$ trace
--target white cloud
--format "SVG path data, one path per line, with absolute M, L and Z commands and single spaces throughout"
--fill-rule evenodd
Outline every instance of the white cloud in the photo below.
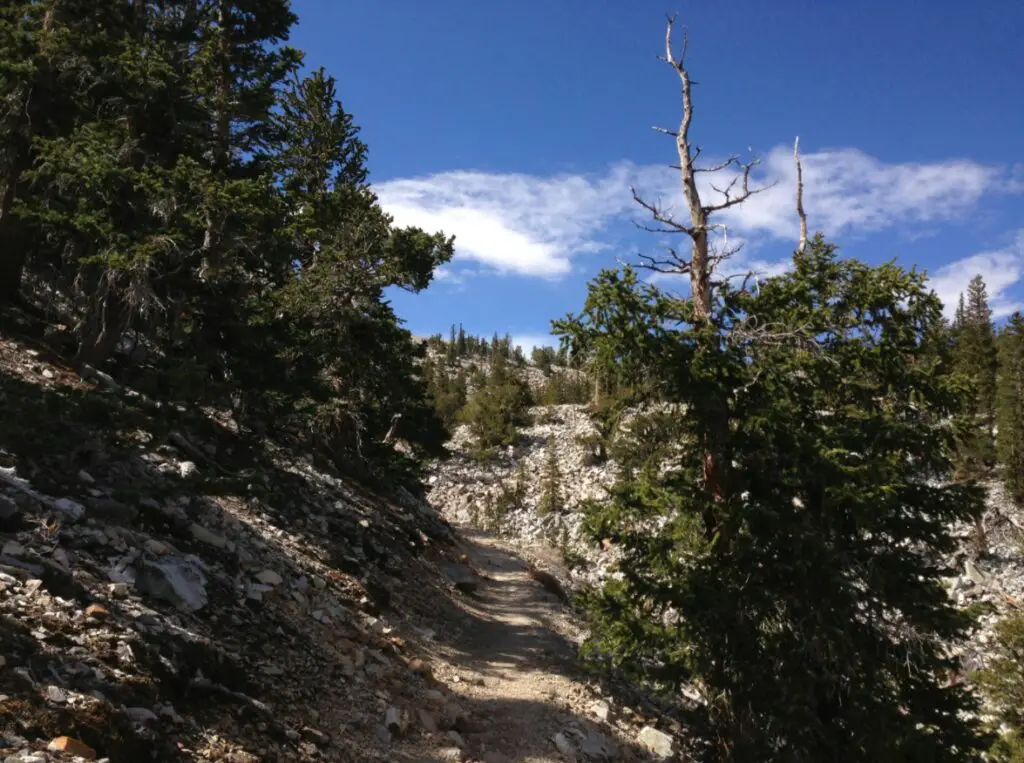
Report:
M 538 334 L 524 333 L 524 334 L 512 334 L 512 344 L 521 348 L 527 357 L 529 358 L 534 348 L 547 346 L 557 348 L 560 340 L 556 337 L 546 334 Z
M 1016 295 L 1009 293 L 1024 277 L 1024 228 L 1017 233 L 1014 243 L 1003 249 L 978 253 L 943 266 L 930 277 L 929 283 L 943 302 L 947 317 L 953 317 L 960 294 L 966 290 L 969 281 L 976 275 L 980 274 L 985 282 L 994 318 L 1004 317 L 1018 310 L 1024 310 L 1024 305 Z
M 876 231 L 906 224 L 943 220 L 968 214 L 985 193 L 996 189 L 1004 175 L 1001 170 L 966 160 L 954 160 L 931 163 L 884 163 L 858 149 L 822 150 L 803 155 L 805 206 L 811 228 L 835 236 L 852 231 Z M 776 237 L 797 240 L 798 222 L 795 212 L 795 165 L 790 148 L 779 146 L 770 151 L 764 161 L 762 179 L 774 186 L 722 214 L 723 221 L 742 231 L 762 231 Z
M 386 181 L 375 188 L 383 206 L 399 223 L 456 235 L 456 261 L 475 261 L 500 272 L 556 279 L 570 273 L 575 255 L 609 248 L 603 240 L 615 220 L 642 220 L 644 212 L 633 203 L 628 188 L 633 183 L 652 200 L 660 198 L 670 207 L 685 214 L 677 174 L 668 168 L 620 163 L 597 175 L 568 174 L 550 177 L 457 170 L 416 178 Z M 845 148 L 804 154 L 805 205 L 812 230 L 821 230 L 830 236 L 919 225 L 970 215 L 985 194 L 1019 191 L 1012 172 L 961 159 L 929 163 L 885 163 L 857 149 Z M 717 219 L 729 226 L 731 237 L 748 242 L 741 259 L 730 264 L 730 271 L 756 264 L 762 271 L 775 272 L 786 263 L 755 258 L 755 252 L 767 239 L 796 241 L 798 233 L 794 202 L 795 174 L 791 148 L 780 145 L 766 154 L 757 179 L 775 186 L 724 212 Z M 709 184 L 726 185 L 730 178 L 725 174 L 700 176 L 705 202 L 714 200 Z
M 456 236 L 457 258 L 477 261 L 503 272 L 552 278 L 567 274 L 571 269 L 571 259 L 574 255 L 604 248 L 596 236 L 602 228 L 630 207 L 628 165 L 622 164 L 599 176 L 565 175 L 547 178 L 517 174 L 506 174 L 465 171 L 446 172 L 426 177 L 388 181 L 376 187 L 382 206 L 394 217 L 397 224 L 422 227 L 427 230 L 442 230 Z

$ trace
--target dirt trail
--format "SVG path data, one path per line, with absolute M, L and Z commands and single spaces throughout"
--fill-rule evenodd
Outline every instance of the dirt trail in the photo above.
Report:
M 475 720 L 464 733 L 467 760 L 551 763 L 572 760 L 618 761 L 638 759 L 609 724 L 600 722 L 592 713 L 596 696 L 588 689 L 576 662 L 573 641 L 578 632 L 569 610 L 560 601 L 529 576 L 527 565 L 505 542 L 478 530 L 461 528 L 463 559 L 476 573 L 476 589 L 460 599 L 460 615 L 439 620 L 433 664 L 435 677 L 447 686 Z M 427 751 L 421 747 L 409 760 L 432 761 L 456 759 L 454 751 Z

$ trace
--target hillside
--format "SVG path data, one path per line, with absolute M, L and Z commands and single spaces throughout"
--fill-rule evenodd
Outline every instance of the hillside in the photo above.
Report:
M 102 761 L 604 763 L 1024 763 L 1024 233 L 1004 97 L 951 84 L 920 52 L 938 15 L 892 21 L 855 39 L 891 61 L 856 73 L 827 65 L 861 56 L 829 30 L 861 28 L 805 7 L 758 15 L 708 12 L 703 32 L 675 17 L 642 19 L 652 47 L 637 47 L 643 3 L 541 13 L 530 4 L 347 4 L 282 0 L 6 0 L 0 6 L 0 758 L 5 763 Z M 1005 46 L 990 44 L 953 68 L 972 83 L 1008 68 Z M 971 93 L 961 110 L 928 95 L 930 80 L 943 93 Z M 767 31 L 782 17 L 781 38 L 828 42 L 783 47 Z M 743 42 L 732 56 L 713 55 L 723 33 Z M 810 67 L 810 87 L 778 88 Z
M 558 578 L 568 591 L 585 591 L 613 577 L 619 556 L 612 542 L 593 543 L 582 530 L 586 514 L 584 502 L 605 499 L 619 469 L 614 459 L 595 464 L 586 440 L 596 432 L 587 405 L 537 406 L 530 411 L 531 424 L 523 428 L 520 442 L 486 463 L 474 457 L 471 434 L 465 426 L 458 428 L 449 446 L 453 457 L 436 464 L 429 479 L 429 501 L 455 520 L 493 530 Z M 988 546 L 980 557 L 973 552 L 974 526 L 960 525 L 950 528 L 959 546 L 945 561 L 955 573 L 943 582 L 952 601 L 963 610 L 979 613 L 978 627 L 972 631 L 966 644 L 954 648 L 962 668 L 950 680 L 970 680 L 971 674 L 993 663 L 996 625 L 1006 617 L 1024 613 L 1024 511 L 1016 507 L 999 480 L 985 482 L 987 509 L 983 520 Z M 561 512 L 550 513 L 539 510 L 544 489 L 543 476 L 553 448 L 565 503 Z M 538 542 L 558 550 L 537 552 Z M 623 418 L 622 429 L 628 429 L 630 416 Z M 507 499 L 518 490 L 518 500 Z
M 160 404 L 118 386 L 83 380 L 42 343 L 0 339 L 0 599 L 2 655 L 0 674 L 0 732 L 8 761 L 69 760 L 53 746 L 115 761 L 171 760 L 482 761 L 568 759 L 558 751 L 579 748 L 581 760 L 629 760 L 644 716 L 619 713 L 612 726 L 590 711 L 596 700 L 606 718 L 608 703 L 577 674 L 573 655 L 576 630 L 568 611 L 525 574 L 525 565 L 502 543 L 476 533 L 461 534 L 428 503 L 403 491 L 389 496 L 366 488 L 291 448 L 240 430 L 227 413 Z

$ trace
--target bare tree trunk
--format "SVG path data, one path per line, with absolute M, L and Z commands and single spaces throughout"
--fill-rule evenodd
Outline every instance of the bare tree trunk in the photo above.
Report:
M 801 253 L 805 251 L 808 237 L 808 231 L 807 218 L 803 204 L 803 180 L 802 165 L 799 152 L 799 137 L 797 137 L 794 146 L 794 156 L 796 167 L 796 207 L 800 225 L 800 230 L 798 250 Z
M 87 317 L 82 331 L 78 350 L 74 358 L 75 364 L 87 364 L 95 367 L 108 359 L 113 353 L 128 323 L 129 311 L 128 306 L 116 285 L 106 286 L 103 294 L 96 299 L 98 303 Z
M 0 195 L 0 304 L 11 304 L 17 302 L 20 298 L 22 278 L 27 259 L 27 250 L 20 235 L 17 221 L 12 218 L 11 209 L 13 204 L 17 179 L 13 171 L 4 185 L 2 195 Z
M 229 2 L 220 0 L 217 7 L 217 22 L 220 32 L 218 43 L 218 54 L 214 102 L 214 128 L 213 153 L 211 165 L 215 172 L 227 173 L 230 150 L 230 132 L 232 119 L 230 104 L 232 77 L 230 64 L 231 34 L 234 23 Z M 223 219 L 219 214 L 209 211 L 207 215 L 202 249 L 204 260 L 199 277 L 215 274 L 220 269 L 222 252 L 220 247 Z
M 689 275 L 694 323 L 698 329 L 712 329 L 705 335 L 706 351 L 716 353 L 721 351 L 721 337 L 711 327 L 714 299 L 714 272 L 716 265 L 738 252 L 739 248 L 712 251 L 710 237 L 713 228 L 712 217 L 719 212 L 742 203 L 766 187 L 752 188 L 750 184 L 752 170 L 760 163 L 756 157 L 745 163 L 733 156 L 713 167 L 696 166 L 701 150 L 693 145 L 690 133 L 694 110 L 692 91 L 693 84 L 685 62 L 688 42 L 684 29 L 682 50 L 677 58 L 673 49 L 674 17 L 670 17 L 666 29 L 664 61 L 673 68 L 680 80 L 683 112 L 678 129 L 653 128 L 674 138 L 678 156 L 678 170 L 689 214 L 689 222 L 677 220 L 657 204 L 645 201 L 633 190 L 633 198 L 650 212 L 658 225 L 647 229 L 659 233 L 683 233 L 691 240 L 689 258 L 671 249 L 669 258 L 641 257 L 646 263 L 640 266 L 657 272 Z M 728 402 L 724 397 L 707 401 L 697 413 L 704 425 L 699 445 L 704 449 L 703 462 L 704 489 L 717 503 L 726 497 L 728 473 L 728 447 L 729 435 Z M 722 198 L 716 203 L 704 203 L 697 182 L 698 173 L 713 173 L 731 170 L 735 175 L 723 189 L 712 187 Z M 704 515 L 705 534 L 709 540 L 721 534 L 721 527 L 712 509 Z

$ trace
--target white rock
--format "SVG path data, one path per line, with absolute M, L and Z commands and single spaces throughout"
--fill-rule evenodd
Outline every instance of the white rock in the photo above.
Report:
M 218 548 L 225 548 L 229 545 L 227 539 L 211 531 L 197 523 L 193 523 L 190 528 L 190 532 L 195 539 Z
M 386 710 L 385 715 L 384 725 L 387 730 L 393 734 L 398 735 L 404 733 L 406 726 L 406 720 L 403 712 L 398 708 L 392 706 Z
M 648 750 L 658 757 L 663 759 L 670 757 L 673 753 L 673 742 L 670 736 L 649 726 L 643 728 L 638 736 L 638 741 Z
M 275 586 L 282 584 L 283 580 L 282 576 L 275 571 L 270 569 L 265 569 L 255 575 L 255 578 L 262 583 L 266 585 Z
M 201 562 L 193 556 L 183 558 L 165 557 L 155 561 L 147 561 L 141 564 L 136 574 L 135 587 L 141 592 L 163 599 L 189 611 L 196 611 L 204 607 L 209 599 L 206 590 L 207 578 Z
M 55 509 L 67 516 L 70 520 L 75 521 L 80 520 L 85 514 L 85 507 L 81 504 L 69 498 L 62 498 L 56 500 L 53 505 Z
M 557 732 L 552 739 L 552 740 L 558 752 L 570 760 L 575 760 L 576 752 L 575 748 L 562 732 Z
M 150 538 L 145 541 L 144 546 L 146 550 L 153 554 L 160 556 L 166 555 L 172 552 L 172 547 L 168 544 L 158 540 Z
M 184 461 L 178 464 L 178 469 L 180 476 L 184 479 L 190 478 L 198 474 L 199 472 L 197 465 L 193 462 L 189 461 Z

